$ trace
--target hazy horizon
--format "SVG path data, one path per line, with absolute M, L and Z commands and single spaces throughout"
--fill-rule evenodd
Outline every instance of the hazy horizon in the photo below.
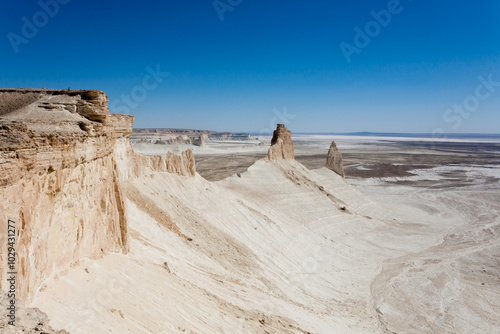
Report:
M 449 133 L 441 135 L 430 133 L 408 132 L 382 132 L 360 131 L 354 132 L 293 132 L 294 135 L 377 135 L 388 135 L 395 136 L 399 135 L 408 136 L 424 136 L 440 138 L 445 137 L 462 137 L 481 136 L 485 136 L 500 137 L 500 133 L 476 133 L 472 132 L 468 133 Z M 138 127 L 134 126 L 134 129 L 170 129 L 187 130 L 208 131 L 223 132 L 242 133 L 246 133 L 252 135 L 260 134 L 261 135 L 272 135 L 273 131 L 265 132 L 250 130 L 235 131 L 228 129 L 218 131 L 217 130 L 201 128 L 197 129 L 191 128 L 177 128 L 157 126 L 153 127 Z

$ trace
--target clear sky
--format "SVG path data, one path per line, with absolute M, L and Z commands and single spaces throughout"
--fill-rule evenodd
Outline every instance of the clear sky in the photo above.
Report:
M 349 132 L 362 131 L 387 132 L 500 133 L 500 0 L 471 1 L 457 0 L 326 1 L 322 0 L 298 1 L 229 0 L 153 1 L 53 0 L 29 1 L 5 1 L 0 17 L 0 87 L 34 87 L 84 89 L 100 89 L 108 93 L 112 112 L 134 114 L 136 127 L 168 127 L 255 132 L 269 130 L 277 123 L 285 122 L 293 132 Z

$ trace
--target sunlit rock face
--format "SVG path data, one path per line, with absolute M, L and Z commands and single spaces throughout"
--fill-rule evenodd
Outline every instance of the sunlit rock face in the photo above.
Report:
M 129 143 L 133 122 L 133 116 L 110 114 L 107 105 L 108 98 L 103 91 L 34 90 L 30 89 L 1 89 L 0 94 L 0 222 L 0 233 L 2 245 L 7 242 L 7 223 L 9 219 L 15 222 L 18 282 L 17 295 L 21 300 L 29 301 L 42 286 L 43 282 L 55 272 L 85 257 L 97 257 L 106 252 L 127 252 L 127 233 L 126 208 L 120 180 L 142 175 L 148 171 L 164 171 L 192 177 L 196 174 L 194 156 L 190 150 L 179 155 L 169 154 L 165 156 L 149 157 L 135 154 Z M 0 288 L 5 289 L 5 277 L 8 271 L 3 265 L 0 274 Z M 117 160 L 125 148 L 127 161 L 121 160 L 123 168 L 118 167 Z M 6 248 L 2 246 L 0 250 L 0 262 L 6 263 Z
M 102 91 L 0 90 L 1 107 L 0 116 L 0 227 L 0 236 L 6 237 L 8 219 L 15 222 L 16 232 L 17 270 L 18 274 L 17 295 L 22 300 L 29 300 L 52 273 L 84 257 L 94 257 L 103 253 L 127 251 L 127 233 L 126 210 L 113 153 L 118 139 L 128 137 L 132 130 L 133 116 L 108 114 L 107 95 Z M 4 289 L 7 268 L 2 265 L 0 285 Z M 5 246 L 0 248 L 0 263 L 6 262 Z
M 189 149 L 183 152 L 179 155 L 169 152 L 165 155 L 159 156 L 148 156 L 135 153 L 128 138 L 120 138 L 115 150 L 115 158 L 121 181 L 125 181 L 146 175 L 150 175 L 154 172 L 165 172 L 174 173 L 181 176 L 190 177 L 194 177 L 196 174 L 195 160 L 193 152 Z
M 276 129 L 273 134 L 273 137 L 271 141 L 271 146 L 268 152 L 268 160 L 294 160 L 294 147 L 291 135 L 291 131 L 287 130 L 284 124 L 278 124 Z

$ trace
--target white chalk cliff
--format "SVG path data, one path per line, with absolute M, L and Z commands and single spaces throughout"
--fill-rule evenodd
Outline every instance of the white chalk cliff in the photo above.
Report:
M 192 152 L 148 157 L 134 153 L 129 140 L 133 117 L 108 114 L 105 92 L 96 91 L 0 90 L 0 197 L 0 220 L 14 219 L 19 227 L 19 294 L 29 307 L 36 306 L 48 315 L 52 328 L 77 333 L 385 333 L 400 325 L 397 321 L 387 324 L 388 319 L 409 317 L 391 306 L 404 301 L 374 295 L 374 291 L 393 291 L 389 280 L 399 273 L 394 267 L 388 272 L 382 271 L 388 262 L 425 250 L 437 243 L 433 224 L 409 233 L 415 222 L 395 221 L 388 211 L 366 197 L 329 168 L 310 170 L 295 160 L 291 132 L 283 126 L 277 127 L 267 158 L 258 161 L 244 172 L 219 182 L 209 182 L 197 174 Z M 477 324 L 479 332 L 494 332 L 500 327 L 492 316 Z M 446 332 L 442 326 L 427 322 L 427 326 L 436 332 Z M 4 291 L 6 270 L 2 266 L 0 286 Z M 466 326 L 458 316 L 453 328 Z M 5 263 L 4 247 L 0 251 L 0 260 Z M 0 235 L 5 236 L 5 224 L 1 224 Z M 451 302 L 445 306 L 451 310 L 457 305 Z M 408 332 L 417 333 L 419 328 L 410 328 Z
M 134 154 L 128 141 L 132 130 L 133 116 L 109 114 L 106 94 L 100 91 L 13 90 L 0 90 L 0 99 L 4 102 L 0 111 L 0 220 L 5 223 L 9 218 L 16 223 L 17 231 L 18 277 L 17 294 L 22 301 L 29 301 L 45 281 L 60 269 L 87 257 L 97 257 L 110 252 L 128 252 L 128 234 L 126 205 L 120 180 L 132 176 L 136 177 L 153 170 L 170 172 L 191 176 L 195 175 L 194 158 L 190 150 L 179 156 L 172 154 L 162 157 L 147 157 Z M 121 157 L 120 152 L 126 154 L 129 162 L 126 170 L 116 163 Z M 4 286 L 7 268 L 3 266 L 0 272 L 0 288 Z M 0 247 L 0 263 L 5 263 L 5 247 Z M 5 237 L 7 224 L 0 224 L 0 234 Z

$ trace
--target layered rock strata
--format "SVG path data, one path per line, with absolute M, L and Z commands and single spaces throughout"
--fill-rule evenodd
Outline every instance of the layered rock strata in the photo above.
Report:
M 0 89 L 0 243 L 0 263 L 6 263 L 7 221 L 12 219 L 16 228 L 16 244 L 17 296 L 20 300 L 28 302 L 47 279 L 56 272 L 83 258 L 99 256 L 107 252 L 127 252 L 127 215 L 121 180 L 151 171 L 166 171 L 188 176 L 195 176 L 194 158 L 191 151 L 184 152 L 181 157 L 173 154 L 161 157 L 148 157 L 134 154 L 128 139 L 132 132 L 133 116 L 110 114 L 107 105 L 108 98 L 104 92 L 95 90 L 70 91 L 60 90 Z M 7 268 L 2 265 L 0 272 L 0 289 L 6 290 Z M 130 163 L 119 159 L 130 158 Z
M 116 252 L 127 251 L 127 232 L 126 209 L 113 154 L 117 139 L 131 135 L 133 120 L 131 116 L 111 115 L 107 110 L 107 95 L 100 91 L 0 90 L 1 98 L 9 101 L 8 108 L 2 108 L 0 115 L 0 223 L 0 236 L 6 236 L 7 220 L 13 221 L 16 228 L 16 245 L 17 297 L 25 301 L 30 299 L 45 280 L 56 271 L 84 257 L 93 257 L 105 252 Z M 38 96 L 31 104 L 15 103 L 18 99 L 23 103 L 25 94 Z M 4 287 L 7 268 L 3 267 L 0 273 L 0 287 Z M 0 263 L 6 263 L 5 247 L 0 247 Z
M 291 135 L 291 131 L 287 130 L 284 124 L 278 124 L 276 130 L 274 131 L 270 149 L 268 151 L 268 160 L 294 160 L 294 147 Z
M 183 152 L 179 155 L 169 152 L 165 155 L 161 156 L 148 156 L 135 153 L 127 137 L 119 140 L 115 153 L 115 157 L 117 164 L 121 181 L 124 181 L 142 176 L 151 174 L 153 172 L 168 172 L 187 177 L 194 177 L 196 173 L 195 161 L 193 152 L 189 149 Z

